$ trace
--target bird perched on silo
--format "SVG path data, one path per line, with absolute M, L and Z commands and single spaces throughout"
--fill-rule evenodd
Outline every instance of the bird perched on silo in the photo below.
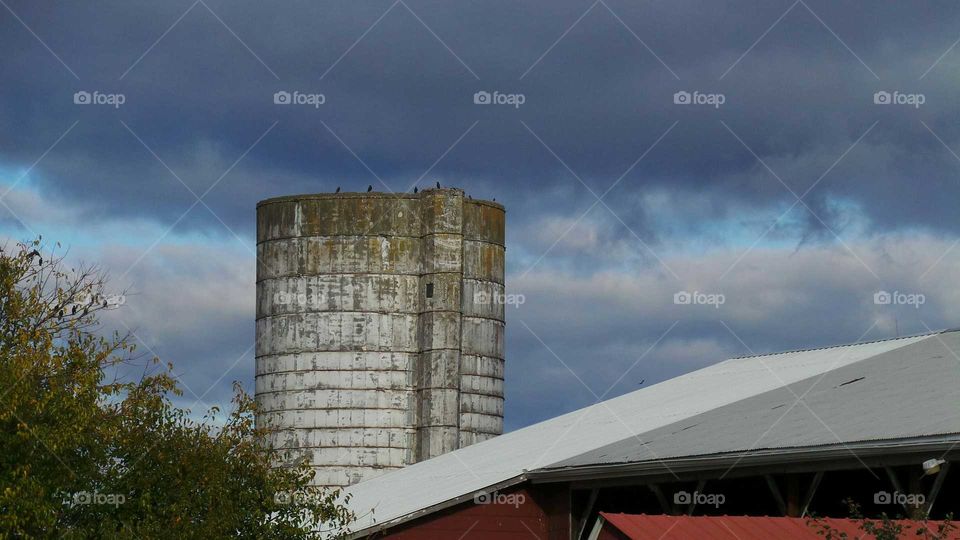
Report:
M 341 191 L 341 187 L 339 186 L 338 186 L 335 191 L 335 193 L 339 193 Z
M 440 181 L 436 182 L 436 188 L 439 189 L 441 188 L 440 182 L 438 182 Z
M 372 192 L 373 188 L 372 185 L 369 185 L 367 191 L 368 192 Z
M 418 187 L 415 186 L 414 189 L 413 193 L 415 194 L 418 193 Z

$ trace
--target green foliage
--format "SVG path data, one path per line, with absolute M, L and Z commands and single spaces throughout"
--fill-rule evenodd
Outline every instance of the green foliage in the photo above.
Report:
M 910 537 L 906 533 L 902 524 L 890 518 L 884 511 L 878 519 L 869 519 L 862 514 L 860 505 L 852 499 L 843 500 L 848 506 L 850 518 L 858 524 L 858 528 L 865 533 L 857 538 L 872 538 L 876 540 L 897 540 Z M 957 527 L 952 522 L 952 515 L 947 515 L 943 521 L 931 523 L 926 519 L 916 521 L 917 526 L 912 537 L 927 540 L 946 540 Z M 807 524 L 827 540 L 840 540 L 849 538 L 847 534 L 832 527 L 829 523 L 814 515 L 807 517 Z
M 296 468 L 271 468 L 271 453 L 265 443 L 268 428 L 254 424 L 255 403 L 236 382 L 233 406 L 223 426 L 210 421 L 215 409 L 199 422 L 190 419 L 187 411 L 174 406 L 169 397 L 180 394 L 169 364 L 163 370 L 155 358 L 149 363 L 154 369 L 135 382 L 108 381 L 105 375 L 132 358 L 134 347 L 128 336 L 98 337 L 98 312 L 107 308 L 104 275 L 94 267 L 66 270 L 62 258 L 43 257 L 39 240 L 0 252 L 0 538 L 306 538 L 319 530 L 342 534 L 353 516 L 343 507 L 340 493 L 309 486 L 312 473 L 305 463 Z

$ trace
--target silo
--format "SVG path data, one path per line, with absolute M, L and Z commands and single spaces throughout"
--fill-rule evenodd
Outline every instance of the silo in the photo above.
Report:
M 264 200 L 257 205 L 257 257 L 256 397 L 261 409 L 256 421 L 274 429 L 270 441 L 278 452 L 278 466 L 306 458 L 316 470 L 315 484 L 341 487 L 502 433 L 504 354 L 504 208 L 493 202 L 468 199 L 459 189 L 433 189 L 414 194 L 354 193 L 302 195 Z

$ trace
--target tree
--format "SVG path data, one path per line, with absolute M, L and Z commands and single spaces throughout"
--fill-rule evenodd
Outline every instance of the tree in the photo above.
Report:
M 294 468 L 271 468 L 274 455 L 265 443 L 268 427 L 254 425 L 255 402 L 236 382 L 233 405 L 223 426 L 212 422 L 214 408 L 200 421 L 190 420 L 189 411 L 175 407 L 170 397 L 181 394 L 169 365 L 152 358 L 140 379 L 130 382 L 107 377 L 123 364 L 135 362 L 135 348 L 129 335 L 100 336 L 99 314 L 114 304 L 106 292 L 106 275 L 95 266 L 67 270 L 62 256 L 46 255 L 39 240 L 0 250 L 0 537 L 133 538 L 305 538 L 320 530 L 342 535 L 354 517 L 344 506 L 340 492 L 309 486 L 312 473 L 305 462 Z

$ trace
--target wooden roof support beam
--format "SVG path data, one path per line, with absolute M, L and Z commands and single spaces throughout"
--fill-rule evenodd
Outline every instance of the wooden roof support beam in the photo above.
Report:
M 786 517 L 787 513 L 787 509 L 786 504 L 772 475 L 765 473 L 764 477 L 777 505 L 781 515 Z
M 815 495 L 819 485 L 824 475 L 824 471 L 817 471 L 815 474 L 807 491 L 802 508 L 801 517 L 805 517 L 809 511 L 809 507 Z

